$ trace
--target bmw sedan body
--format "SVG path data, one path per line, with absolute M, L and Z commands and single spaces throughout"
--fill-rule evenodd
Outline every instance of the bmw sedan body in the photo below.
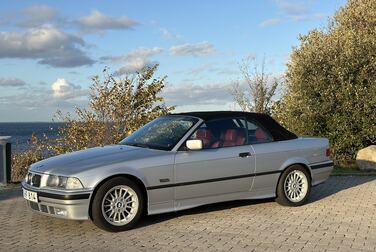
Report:
M 25 179 L 22 183 L 24 197 L 29 207 L 36 212 L 51 216 L 79 220 L 91 219 L 98 227 L 110 231 L 122 231 L 132 228 L 145 213 L 150 215 L 182 210 L 212 203 L 243 199 L 275 198 L 278 203 L 288 206 L 300 206 L 306 202 L 312 187 L 326 180 L 333 169 L 333 163 L 329 158 L 329 143 L 327 139 L 316 137 L 299 137 L 284 128 L 268 115 L 255 113 L 227 111 L 197 112 L 172 114 L 160 117 L 150 122 L 115 145 L 92 148 L 49 158 L 31 165 Z

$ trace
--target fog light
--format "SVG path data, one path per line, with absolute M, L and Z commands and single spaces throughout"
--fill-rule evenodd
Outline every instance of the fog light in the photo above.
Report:
M 55 208 L 55 213 L 56 215 L 65 216 L 67 215 L 67 210 L 58 208 Z

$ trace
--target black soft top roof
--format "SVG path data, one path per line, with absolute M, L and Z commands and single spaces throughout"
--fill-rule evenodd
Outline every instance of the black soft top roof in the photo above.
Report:
M 271 117 L 267 114 L 257 113 L 238 111 L 205 111 L 201 112 L 192 112 L 176 113 L 171 115 L 184 115 L 197 117 L 202 119 L 206 121 L 224 118 L 229 117 L 242 117 L 259 122 L 265 129 L 269 131 L 275 141 L 280 141 L 293 139 L 297 138 L 297 136 L 283 127 Z

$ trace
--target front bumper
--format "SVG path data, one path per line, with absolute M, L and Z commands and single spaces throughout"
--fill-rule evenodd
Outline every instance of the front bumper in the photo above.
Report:
M 89 219 L 89 213 L 90 199 L 93 191 L 67 192 L 60 192 L 44 189 L 33 187 L 29 185 L 22 181 L 22 188 L 29 191 L 37 193 L 38 202 L 26 200 L 27 204 L 33 211 L 46 215 L 60 218 L 78 220 L 85 220 Z

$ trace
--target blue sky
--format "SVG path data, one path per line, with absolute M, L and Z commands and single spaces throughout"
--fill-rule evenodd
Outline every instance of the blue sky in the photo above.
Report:
M 88 99 L 88 88 L 91 84 L 90 77 L 101 73 L 105 65 L 120 77 L 133 73 L 144 66 L 159 63 L 158 76 L 168 75 L 167 86 L 163 92 L 167 105 L 177 105 L 177 111 L 198 110 L 225 110 L 236 108 L 230 90 L 234 82 L 241 79 L 239 64 L 243 59 L 252 56 L 259 60 L 265 57 L 267 72 L 274 76 L 281 76 L 285 70 L 293 46 L 298 44 L 298 34 L 306 34 L 310 29 L 326 26 L 328 19 L 347 1 L 341 0 L 322 1 L 306 0 L 226 1 L 222 0 L 208 1 L 67 1 L 0 1 L 0 121 L 50 121 L 57 109 L 70 113 L 75 106 L 85 107 Z

